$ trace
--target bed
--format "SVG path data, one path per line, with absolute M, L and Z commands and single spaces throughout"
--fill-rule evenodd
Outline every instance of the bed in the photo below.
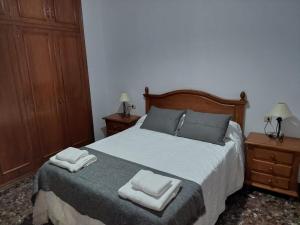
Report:
M 150 94 L 148 88 L 145 88 L 146 114 L 152 106 L 171 109 L 191 109 L 195 111 L 225 114 L 232 114 L 232 120 L 238 124 L 241 129 L 236 132 L 233 138 L 227 138 L 225 146 L 220 146 L 200 141 L 183 138 L 140 128 L 145 116 L 140 119 L 134 127 L 117 134 L 88 145 L 87 147 L 96 151 L 136 163 L 187 179 L 199 184 L 202 188 L 206 211 L 192 224 L 197 225 L 213 225 L 217 221 L 218 217 L 225 209 L 225 201 L 227 197 L 241 188 L 244 180 L 244 169 L 243 136 L 242 132 L 244 120 L 245 106 L 247 102 L 245 93 L 242 92 L 239 100 L 224 99 L 204 92 L 192 90 L 179 90 L 158 95 Z M 37 195 L 33 214 L 34 224 L 42 224 L 47 222 L 49 217 L 54 224 L 95 225 L 103 225 L 104 223 L 87 215 L 80 214 L 76 208 L 77 207 L 73 207 L 57 196 L 51 191 L 46 191 L 40 190 Z M 117 214 L 119 209 L 115 209 Z

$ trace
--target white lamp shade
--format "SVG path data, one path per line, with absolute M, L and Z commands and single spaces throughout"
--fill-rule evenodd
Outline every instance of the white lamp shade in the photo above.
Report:
M 284 103 L 280 102 L 276 104 L 269 114 L 270 116 L 277 117 L 282 117 L 280 118 L 285 119 L 293 116 L 292 112 L 291 112 L 286 103 Z
M 126 94 L 125 92 L 121 94 L 120 98 L 120 102 L 129 102 L 129 98 L 127 94 L 127 92 Z

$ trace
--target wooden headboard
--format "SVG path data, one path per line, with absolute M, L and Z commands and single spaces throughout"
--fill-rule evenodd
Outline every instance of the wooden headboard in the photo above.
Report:
M 145 98 L 146 114 L 152 106 L 163 108 L 176 109 L 190 109 L 194 111 L 225 114 L 232 114 L 232 120 L 240 124 L 242 130 L 244 126 L 245 110 L 245 105 L 247 104 L 246 93 L 241 91 L 239 100 L 235 99 L 224 99 L 202 91 L 190 90 L 177 90 L 161 94 L 150 94 L 148 86 L 147 88 L 146 86 L 144 96 Z

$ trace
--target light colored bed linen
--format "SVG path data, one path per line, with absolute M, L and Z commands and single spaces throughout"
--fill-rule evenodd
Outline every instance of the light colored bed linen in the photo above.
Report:
M 127 130 L 89 145 L 87 147 L 118 157 L 169 173 L 173 174 L 186 179 L 194 181 L 202 186 L 206 211 L 204 215 L 199 218 L 195 225 L 210 225 L 215 224 L 219 215 L 225 210 L 225 201 L 228 196 L 242 187 L 244 178 L 244 159 L 242 147 L 240 138 L 234 141 L 230 140 L 226 142 L 225 146 L 220 146 L 203 142 L 169 135 L 139 128 L 140 122 L 137 125 Z M 36 211 L 33 215 L 43 215 L 43 211 L 36 208 L 47 208 L 49 218 L 62 218 L 54 224 L 73 224 L 104 225 L 101 222 L 80 214 L 69 205 L 58 198 L 51 192 L 40 192 L 38 196 L 39 201 L 35 204 Z M 35 217 L 36 224 L 38 224 L 38 216 Z M 53 208 L 61 208 L 57 211 Z M 81 221 L 79 224 L 75 221 Z M 46 204 L 48 206 L 41 206 Z

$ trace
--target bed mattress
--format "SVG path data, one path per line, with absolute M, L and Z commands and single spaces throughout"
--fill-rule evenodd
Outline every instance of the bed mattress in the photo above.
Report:
M 232 140 L 227 140 L 225 146 L 220 146 L 204 142 L 173 136 L 167 134 L 141 129 L 139 122 L 135 126 L 122 132 L 89 145 L 86 147 L 99 151 L 140 164 L 193 181 L 201 185 L 203 191 L 204 201 L 206 212 L 198 220 L 194 225 L 212 225 L 217 221 L 218 217 L 225 209 L 225 201 L 228 196 L 242 187 L 244 179 L 244 158 L 242 146 L 242 137 Z M 55 224 L 90 224 L 104 225 L 101 221 L 90 218 L 80 214 L 72 207 L 60 199 L 52 192 L 46 192 L 40 191 L 34 209 L 34 220 L 35 224 L 39 224 L 46 216 L 51 218 Z

